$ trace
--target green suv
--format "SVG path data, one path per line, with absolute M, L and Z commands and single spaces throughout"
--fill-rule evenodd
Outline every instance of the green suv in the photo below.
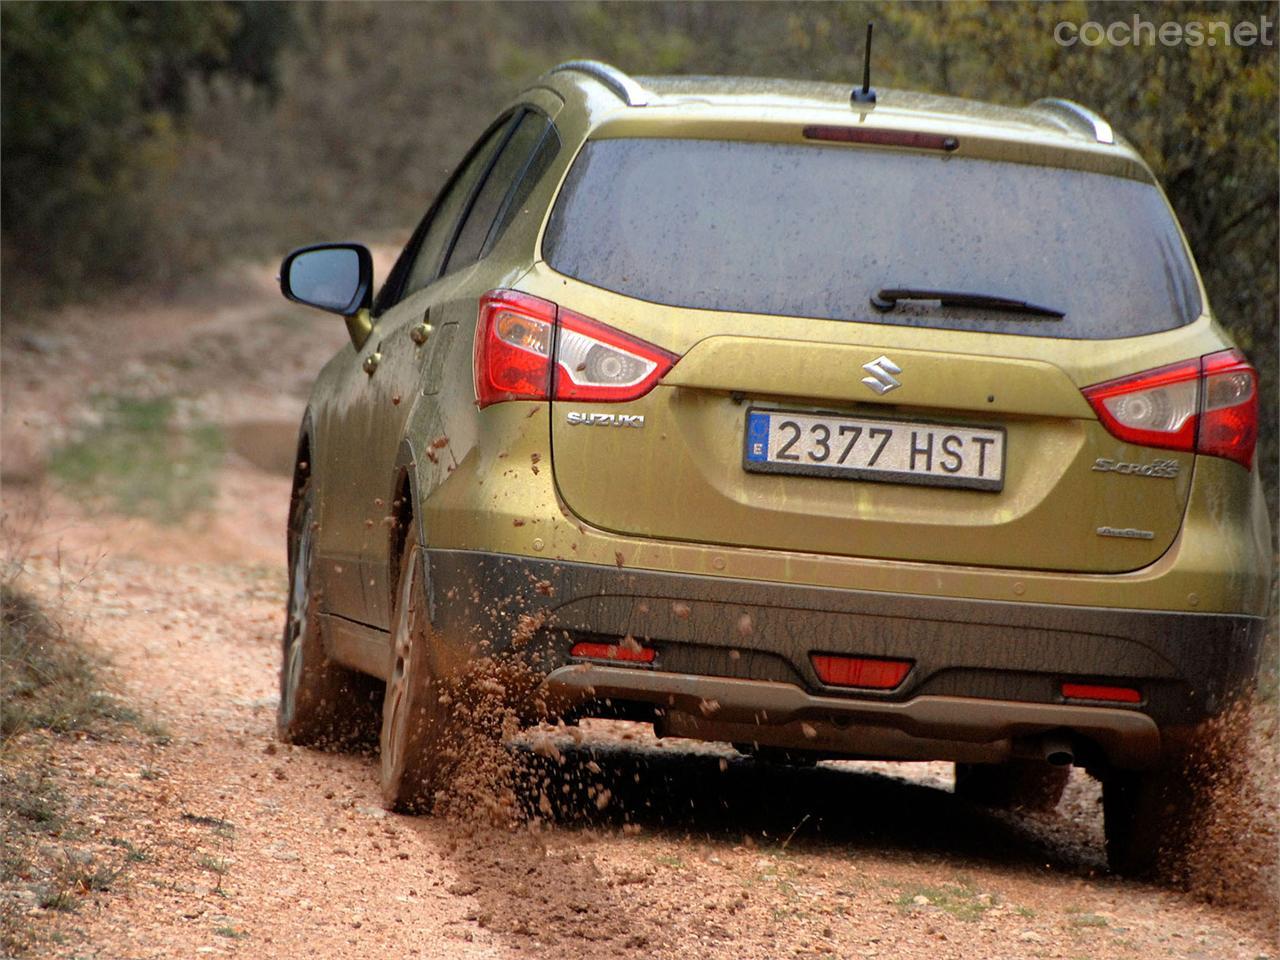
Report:
M 1196 782 L 1183 771 L 1202 727 L 1255 677 L 1268 599 L 1271 533 L 1255 467 L 1258 375 L 1214 320 L 1184 236 L 1148 166 L 1100 117 L 1069 101 L 1043 100 L 1019 109 L 891 90 L 869 103 L 837 85 L 751 79 L 629 76 L 598 62 L 561 64 L 513 99 L 460 163 L 375 295 L 369 251 L 356 244 L 324 244 L 290 253 L 280 273 L 285 296 L 345 316 L 352 342 L 320 372 L 301 429 L 290 528 L 291 584 L 279 719 L 281 736 L 305 743 L 351 734 L 381 716 L 382 792 L 392 808 L 428 806 L 453 759 L 456 701 L 441 691 L 479 658 L 532 675 L 518 704 L 525 715 L 618 716 L 653 722 L 659 735 L 726 741 L 761 755 L 955 761 L 958 792 L 987 803 L 1055 803 L 1072 763 L 1102 779 L 1109 855 L 1117 870 L 1148 871 L 1176 838 Z

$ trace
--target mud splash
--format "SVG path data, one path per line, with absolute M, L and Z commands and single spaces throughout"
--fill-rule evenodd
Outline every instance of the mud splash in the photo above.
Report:
M 1263 704 L 1243 700 L 1209 723 L 1202 748 L 1187 773 L 1204 782 L 1203 809 L 1195 827 L 1178 880 L 1194 895 L 1211 903 L 1259 914 L 1271 941 L 1280 942 L 1280 719 L 1280 710 L 1275 703 Z

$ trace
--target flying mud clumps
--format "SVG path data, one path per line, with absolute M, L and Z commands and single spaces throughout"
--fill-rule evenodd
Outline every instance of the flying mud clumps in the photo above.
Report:
M 449 682 L 442 698 L 450 713 L 446 763 L 442 764 L 430 807 L 434 813 L 475 832 L 525 828 L 536 832 L 546 824 L 572 819 L 630 819 L 617 802 L 615 786 L 600 765 L 580 754 L 584 732 L 556 717 L 557 705 L 548 703 L 538 688 L 543 675 L 517 659 L 493 655 L 472 661 L 463 675 Z M 513 630 L 511 649 L 522 649 L 547 621 L 544 612 L 522 615 Z M 639 644 L 628 636 L 619 645 Z
M 476 827 L 514 826 L 522 820 L 519 786 L 519 761 L 505 746 L 531 719 L 517 708 L 527 704 L 537 707 L 533 693 L 538 678 L 525 665 L 512 661 L 486 657 L 474 661 L 463 675 L 449 682 L 447 695 L 452 714 L 450 744 L 456 755 L 435 797 L 434 811 L 439 815 Z
M 1212 903 L 1261 912 L 1272 937 L 1280 936 L 1280 909 L 1275 892 L 1280 888 L 1280 761 L 1277 732 L 1280 715 L 1276 705 L 1241 701 L 1208 724 L 1203 745 L 1189 766 L 1188 775 L 1204 783 L 1203 813 L 1188 846 L 1183 878 L 1192 892 Z
M 441 699 L 449 710 L 448 762 L 442 766 L 431 806 L 435 813 L 474 830 L 537 828 L 544 821 L 557 821 L 565 810 L 585 807 L 596 815 L 612 805 L 612 793 L 600 780 L 600 766 L 567 762 L 556 742 L 571 746 L 580 742 L 581 733 L 576 727 L 547 723 L 555 712 L 538 690 L 543 675 L 516 657 L 497 655 L 472 660 L 461 676 L 449 681 Z M 512 651 L 524 651 L 549 621 L 545 610 L 520 615 L 513 628 L 509 646 Z

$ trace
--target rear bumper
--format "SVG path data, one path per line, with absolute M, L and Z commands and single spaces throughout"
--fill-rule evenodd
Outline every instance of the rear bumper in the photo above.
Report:
M 1111 764 L 1124 767 L 1145 767 L 1160 755 L 1161 735 L 1153 720 L 1139 711 L 942 696 L 915 696 L 903 702 L 881 702 L 811 694 L 792 684 L 672 673 L 586 663 L 559 667 L 546 678 L 545 689 L 559 703 L 572 705 L 601 699 L 650 703 L 666 712 L 662 726 L 668 734 L 883 758 L 993 762 L 1021 755 L 1036 756 L 1045 737 L 1065 731 L 1098 747 Z
M 1216 713 L 1255 676 L 1265 623 L 1257 617 L 951 599 L 696 576 L 464 551 L 430 550 L 432 620 L 450 642 L 471 650 L 512 651 L 545 677 L 547 689 L 572 706 L 604 701 L 655 705 L 665 712 L 664 726 L 670 733 L 803 747 L 835 753 L 921 759 L 995 760 L 1034 751 L 1037 737 L 1060 732 L 1101 753 L 1100 760 L 1128 768 L 1157 763 L 1167 735 Z M 823 685 L 809 661 L 814 652 L 912 660 L 913 668 L 899 688 L 885 692 L 853 692 Z M 568 655 L 573 642 L 584 639 L 616 640 L 629 635 L 657 650 L 649 667 L 575 662 Z M 1060 685 L 1082 679 L 1139 688 L 1144 700 L 1133 707 L 1083 705 L 1063 700 Z

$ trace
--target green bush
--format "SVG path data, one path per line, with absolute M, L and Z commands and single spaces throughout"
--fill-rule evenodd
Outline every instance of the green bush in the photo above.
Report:
M 165 192 L 179 160 L 180 124 L 189 84 L 197 77 L 230 71 L 253 78 L 262 76 L 263 17 L 255 5 L 226 3 L 40 3 L 11 0 L 0 7 L 0 69 L 4 77 L 0 115 L 0 213 L 6 265 L 35 276 L 51 291 L 83 294 L 83 283 L 97 279 L 133 280 L 150 276 L 165 256 L 163 223 L 155 215 L 154 201 Z

